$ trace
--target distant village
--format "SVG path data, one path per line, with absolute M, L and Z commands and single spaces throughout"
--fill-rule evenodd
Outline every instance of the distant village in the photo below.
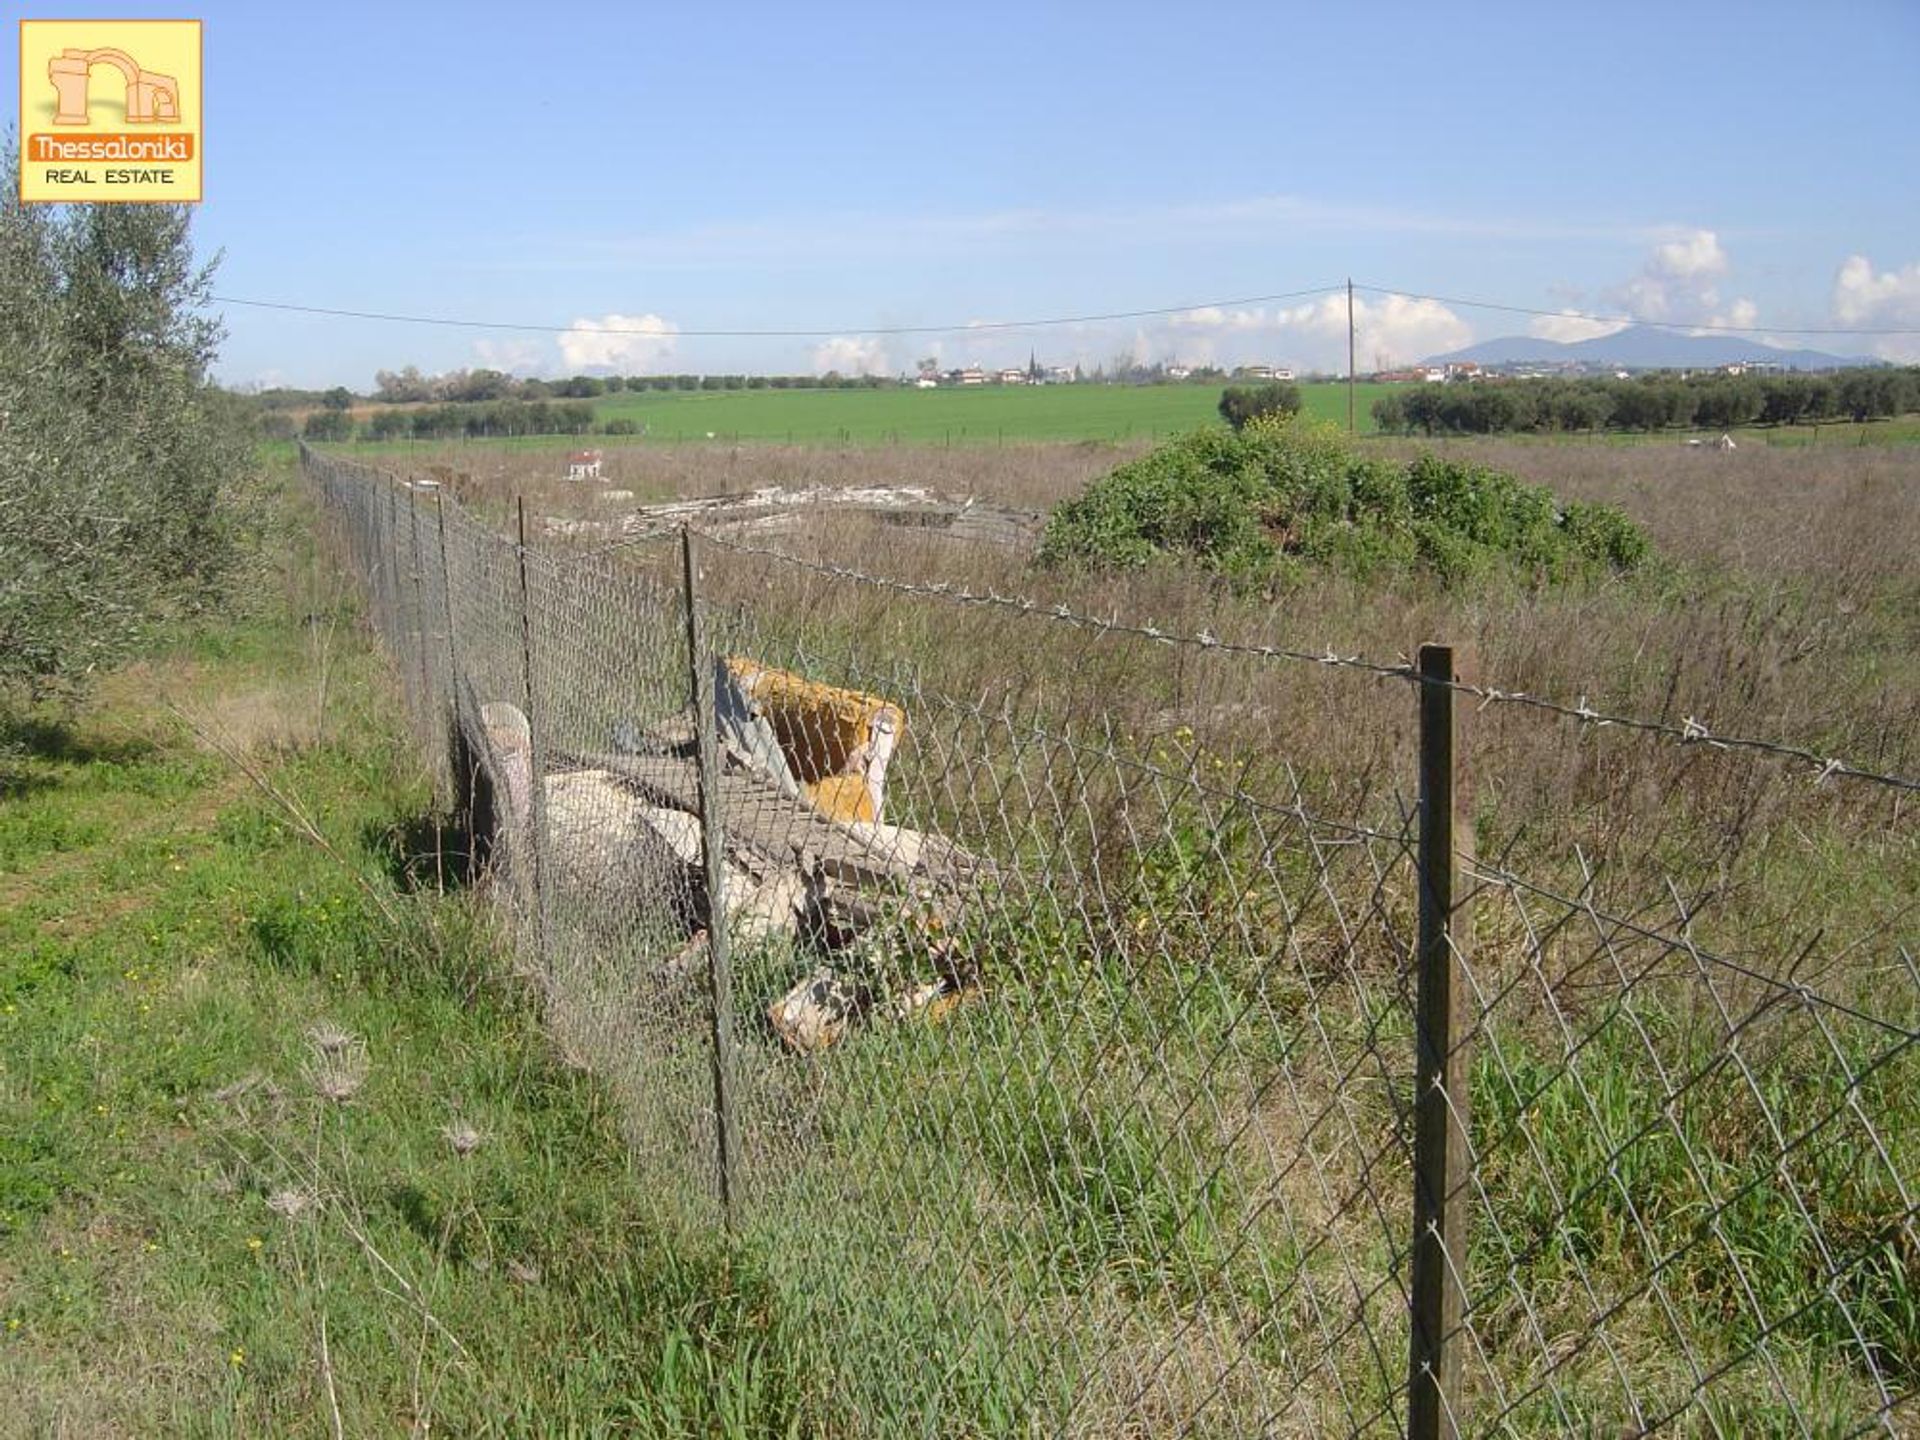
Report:
M 977 365 L 941 370 L 936 362 L 923 362 L 911 384 L 920 389 L 965 388 L 995 385 L 1060 385 L 1119 379 L 1133 383 L 1242 381 L 1289 382 L 1297 378 L 1293 368 L 1263 364 L 1248 364 L 1228 370 L 1210 366 L 1190 366 L 1175 362 L 1130 366 L 1123 374 L 1109 375 L 1104 369 L 1090 376 L 1079 366 L 1043 365 L 1032 355 L 1025 367 L 985 368 Z
M 1386 384 L 1468 382 L 1493 379 L 1630 379 L 1636 374 L 1649 373 L 1645 366 L 1633 369 L 1576 360 L 1556 361 L 1535 360 L 1485 364 L 1469 361 L 1378 370 L 1359 378 Z M 1794 367 L 1768 361 L 1747 361 L 1688 368 L 1658 367 L 1659 372 L 1682 380 L 1712 376 L 1734 377 L 1792 373 Z

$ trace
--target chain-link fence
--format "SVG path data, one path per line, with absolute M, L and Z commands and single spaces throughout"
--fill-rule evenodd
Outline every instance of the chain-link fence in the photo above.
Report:
M 1465 822 L 1454 712 L 1512 697 L 1460 682 L 1442 648 L 1398 669 L 1233 646 L 860 576 L 696 534 L 589 555 L 548 552 L 498 535 L 445 498 L 347 461 L 306 453 L 430 755 L 492 842 L 490 874 L 560 1042 L 616 1087 L 636 1163 L 672 1224 L 727 1228 L 765 1270 L 815 1379 L 822 1429 L 845 1434 L 1906 1434 L 1919 1367 L 1920 974 L 1903 934 L 1915 843 L 1900 779 L 1872 854 L 1884 909 L 1855 935 L 1795 937 L 1760 911 L 1731 917 L 1684 866 L 1621 875 L 1580 846 L 1514 835 L 1489 859 Z M 1338 720 L 1332 754 L 1287 743 L 1306 704 Z M 1822 785 L 1881 783 L 1829 763 Z

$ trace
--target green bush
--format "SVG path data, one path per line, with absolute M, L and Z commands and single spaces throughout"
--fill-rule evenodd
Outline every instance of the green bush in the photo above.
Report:
M 1223 392 L 1218 407 L 1220 415 L 1237 431 L 1254 420 L 1268 415 L 1291 416 L 1299 413 L 1303 403 L 1302 394 L 1296 386 L 1282 381 L 1254 387 L 1229 387 Z
M 1238 432 L 1195 431 L 1119 467 L 1055 510 L 1042 537 L 1042 562 L 1070 568 L 1139 568 L 1161 558 L 1194 561 L 1239 583 L 1268 584 L 1302 561 L 1363 575 L 1381 569 L 1423 569 L 1450 583 L 1503 569 L 1540 583 L 1633 569 L 1650 554 L 1645 535 L 1613 507 L 1559 503 L 1550 491 L 1495 470 L 1425 454 L 1404 465 L 1358 454 L 1329 426 L 1278 418 L 1257 419 Z

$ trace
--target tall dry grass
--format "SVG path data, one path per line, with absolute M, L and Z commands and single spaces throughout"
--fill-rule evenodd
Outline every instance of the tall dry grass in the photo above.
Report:
M 1455 643 L 1473 681 L 1708 733 L 1774 739 L 1867 769 L 1912 776 L 1920 762 L 1920 452 L 1894 448 L 1715 452 L 1483 442 L 1453 442 L 1448 453 L 1511 471 L 1570 497 L 1618 504 L 1649 530 L 1661 559 L 1640 576 L 1553 590 L 1502 580 L 1450 591 L 1419 575 L 1318 576 L 1275 595 L 1239 595 L 1184 567 L 1079 577 L 1037 568 L 1029 555 L 867 515 L 812 517 L 756 542 L 808 560 L 926 584 L 940 582 L 1157 626 L 1167 632 L 1401 663 L 1426 639 Z M 1244 785 L 1299 786 L 1328 815 L 1381 818 L 1408 803 L 1413 775 L 1411 688 L 1337 668 L 1096 634 L 1038 617 L 863 585 L 710 543 L 706 584 L 744 642 L 787 651 L 815 668 L 891 692 L 922 713 L 1008 713 L 1034 724 L 1068 722 L 1240 768 Z M 1581 862 L 1620 879 L 1620 903 L 1663 904 L 1668 880 L 1739 918 L 1726 943 L 1776 944 L 1780 934 L 1822 928 L 1863 941 L 1911 926 L 1907 900 L 1920 870 L 1909 794 L 1851 780 L 1816 783 L 1814 766 L 1583 726 L 1515 705 L 1491 704 L 1466 713 L 1465 769 L 1485 852 L 1544 867 L 1571 885 Z M 615 451 L 607 483 L 647 499 L 740 492 L 759 486 L 907 484 L 1044 511 L 1130 454 L 1104 444 L 983 449 L 688 447 Z M 504 518 L 516 493 L 539 515 L 594 505 L 556 475 L 559 452 L 467 452 L 463 469 L 437 471 L 465 501 Z M 677 556 L 643 544 L 627 556 L 677 584 Z M 1383 454 L 1410 454 L 1413 443 L 1380 441 Z

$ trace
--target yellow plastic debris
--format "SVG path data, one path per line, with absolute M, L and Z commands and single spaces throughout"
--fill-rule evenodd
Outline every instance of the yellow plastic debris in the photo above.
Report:
M 761 715 L 768 721 L 794 776 L 817 809 L 836 821 L 880 820 L 886 767 L 907 725 L 904 710 L 881 697 L 822 683 L 739 656 L 728 659 L 728 668 Z

